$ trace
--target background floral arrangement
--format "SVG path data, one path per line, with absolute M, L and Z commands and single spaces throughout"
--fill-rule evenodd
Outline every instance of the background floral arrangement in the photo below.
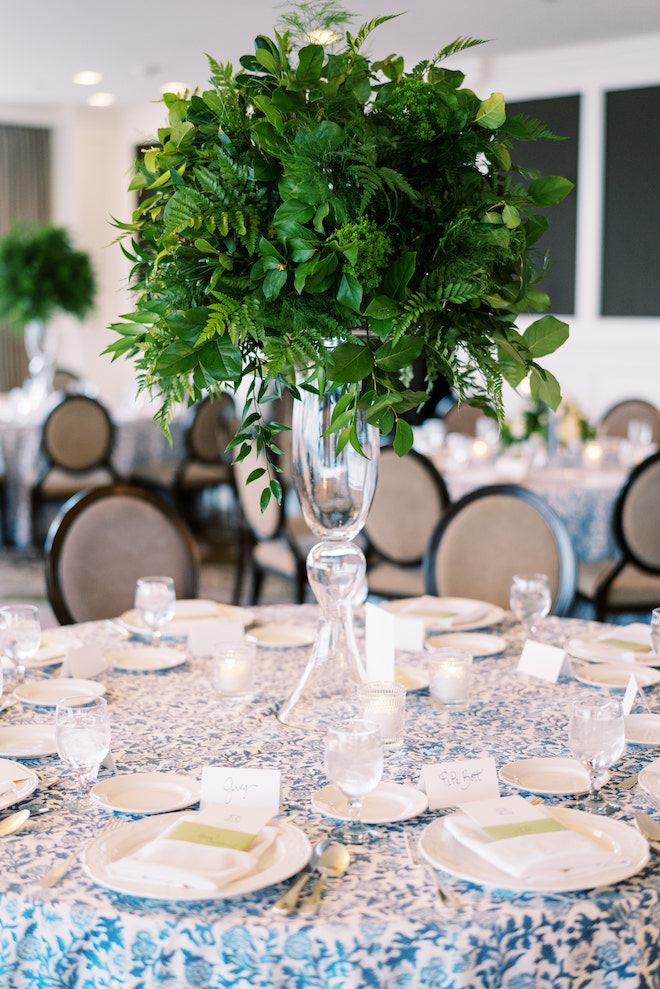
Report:
M 211 88 L 200 93 L 164 96 L 170 120 L 158 133 L 159 145 L 144 150 L 131 186 L 142 198 L 130 224 L 116 221 L 125 254 L 132 260 L 137 309 L 113 326 L 119 335 L 106 352 L 136 358 L 140 388 L 162 396 L 160 419 L 165 429 L 176 404 L 249 381 L 242 425 L 235 441 L 240 459 L 254 442 L 271 457 L 281 424 L 264 419 L 262 403 L 287 389 L 297 398 L 301 386 L 321 393 L 342 386 L 331 429 L 341 432 L 339 443 L 358 445 L 355 424 L 358 408 L 405 454 L 412 444 L 412 430 L 401 414 L 427 400 L 427 394 L 408 387 L 412 362 L 423 361 L 429 386 L 442 375 L 459 395 L 502 419 L 502 380 L 516 386 L 529 374 L 533 396 L 554 408 L 560 401 L 559 383 L 538 362 L 567 340 L 568 326 L 551 316 L 540 317 L 521 334 L 514 323 L 521 312 L 546 310 L 550 300 L 536 285 L 545 267 L 534 246 L 548 225 L 539 210 L 561 200 L 573 187 L 567 179 L 528 173 L 511 162 L 511 141 L 554 137 L 538 122 L 523 117 L 507 118 L 503 96 L 497 93 L 482 101 L 463 84 L 464 74 L 440 64 L 450 55 L 482 42 L 462 38 L 407 72 L 399 55 L 372 61 L 360 51 L 370 32 L 389 17 L 382 17 L 362 26 L 336 54 L 313 42 L 294 49 L 290 30 L 256 38 L 254 53 L 241 57 L 239 72 L 210 58 Z M 279 497 L 279 483 L 273 478 L 269 489 Z
M 500 437 L 502 446 L 506 447 L 535 438 L 548 445 L 550 437 L 550 410 L 545 403 L 537 401 L 531 403 L 516 416 L 506 419 L 502 425 Z M 562 400 L 555 413 L 554 435 L 559 446 L 567 447 L 595 438 L 596 431 L 578 405 L 571 399 L 567 397 Z

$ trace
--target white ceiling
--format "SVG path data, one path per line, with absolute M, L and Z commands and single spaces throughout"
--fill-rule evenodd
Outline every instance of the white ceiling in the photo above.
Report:
M 264 0 L 137 0 L 0 0 L 0 103 L 34 103 L 84 104 L 91 90 L 71 83 L 73 72 L 83 69 L 99 69 L 105 78 L 95 89 L 114 94 L 118 105 L 159 100 L 161 84 L 175 80 L 203 88 L 209 76 L 205 51 L 218 60 L 237 66 L 240 55 L 252 51 L 255 34 L 270 34 L 285 5 Z M 375 58 L 396 52 L 404 55 L 408 69 L 420 58 L 427 58 L 461 35 L 491 40 L 484 53 L 490 55 L 660 32 L 660 2 L 656 0 L 450 0 L 412 0 L 392 5 L 379 0 L 346 0 L 346 7 L 356 15 L 350 27 L 353 32 L 364 21 L 405 8 L 407 13 L 377 29 L 366 50 Z

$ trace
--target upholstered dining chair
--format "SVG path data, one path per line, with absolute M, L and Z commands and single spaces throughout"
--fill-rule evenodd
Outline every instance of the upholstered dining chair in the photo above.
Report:
M 172 507 L 152 492 L 124 484 L 115 484 L 83 492 L 66 503 L 51 525 L 46 542 L 46 577 L 48 597 L 54 613 L 61 624 L 113 618 L 133 607 L 136 579 L 141 576 L 162 574 L 174 578 L 177 598 L 195 598 L 198 593 L 200 566 L 199 549 L 187 526 Z
M 525 488 L 512 483 L 485 487 L 467 494 L 448 509 L 433 533 L 424 560 L 425 590 L 431 595 L 478 598 L 508 610 L 511 583 L 514 573 L 541 572 L 548 575 L 552 596 L 552 614 L 563 615 L 570 613 L 576 593 L 577 573 L 576 553 L 566 526 L 542 497 Z
M 650 442 L 660 445 L 660 411 L 650 402 L 640 399 L 627 399 L 612 406 L 601 418 L 598 428 L 598 433 L 603 436 L 628 438 L 629 422 L 636 421 L 646 423 L 650 429 Z
M 458 433 L 470 436 L 477 436 L 477 423 L 485 417 L 483 411 L 479 408 L 464 403 L 460 405 L 456 404 L 451 405 L 448 409 L 442 416 L 442 421 L 445 427 L 446 434 L 453 433 Z
M 233 464 L 235 486 L 241 510 L 242 520 L 239 541 L 239 553 L 233 599 L 236 604 L 240 603 L 245 576 L 250 573 L 249 603 L 258 605 L 265 576 L 270 573 L 294 582 L 296 603 L 304 603 L 307 589 L 306 558 L 310 548 L 320 540 L 310 531 L 297 511 L 286 512 L 286 503 L 295 504 L 295 496 L 285 491 L 281 505 L 272 497 L 265 511 L 261 511 L 260 499 L 264 484 L 260 479 L 247 484 L 247 479 L 254 470 L 265 465 L 264 460 L 253 449 L 246 458 Z
M 612 526 L 619 553 L 615 560 L 580 562 L 578 573 L 578 596 L 594 605 L 596 621 L 605 621 L 608 615 L 632 612 L 647 612 L 660 605 L 660 453 L 655 453 L 633 469 L 620 493 L 614 508 Z
M 193 416 L 185 434 L 185 453 L 178 463 L 155 463 L 142 465 L 135 468 L 129 477 L 130 482 L 150 489 L 164 497 L 171 499 L 181 515 L 191 524 L 196 523 L 199 513 L 198 500 L 205 490 L 227 486 L 233 490 L 233 478 L 230 455 L 226 451 L 226 447 L 235 434 L 238 423 L 233 398 L 227 392 L 216 396 L 207 396 L 195 406 Z
M 367 546 L 367 578 L 369 593 L 388 598 L 416 596 L 424 593 L 424 580 L 422 570 L 422 559 L 434 529 L 450 503 L 450 497 L 442 477 L 428 458 L 413 450 L 403 457 L 399 457 L 391 446 L 381 448 L 377 487 L 364 530 Z
M 59 507 L 77 492 L 120 480 L 111 460 L 115 442 L 115 426 L 108 410 L 98 399 L 83 394 L 68 394 L 51 410 L 44 423 L 41 436 L 41 452 L 44 463 L 38 478 L 30 491 L 32 540 L 35 546 L 43 546 L 44 528 L 41 524 L 42 510 L 48 505 Z

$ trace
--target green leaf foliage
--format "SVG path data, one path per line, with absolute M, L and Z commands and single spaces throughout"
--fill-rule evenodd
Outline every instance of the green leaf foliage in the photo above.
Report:
M 496 93 L 482 99 L 463 85 L 464 74 L 442 64 L 446 58 L 481 42 L 462 37 L 408 70 L 398 54 L 371 60 L 362 47 L 388 16 L 369 21 L 330 50 L 305 38 L 312 29 L 351 20 L 336 0 L 311 0 L 281 18 L 286 30 L 256 36 L 254 52 L 240 57 L 238 73 L 209 57 L 212 88 L 200 95 L 165 97 L 166 119 L 157 144 L 140 157 L 131 186 L 145 197 L 128 222 L 116 223 L 132 266 L 137 310 L 113 325 L 118 337 L 106 350 L 115 359 L 125 355 L 136 362 L 141 386 L 162 395 L 164 423 L 178 403 L 197 399 L 207 390 L 247 388 L 247 405 L 236 448 L 242 457 L 253 442 L 272 461 L 276 432 L 256 414 L 265 395 L 303 387 L 321 392 L 339 386 L 352 396 L 331 425 L 343 444 L 355 442 L 354 416 L 357 404 L 384 433 L 394 429 L 397 452 L 408 450 L 413 437 L 401 414 L 423 402 L 427 393 L 409 389 L 411 363 L 422 361 L 429 388 L 443 376 L 460 398 L 502 415 L 502 381 L 518 382 L 531 373 L 532 387 L 554 402 L 559 387 L 537 362 L 565 342 L 567 327 L 546 316 L 519 334 L 515 321 L 522 312 L 541 312 L 550 301 L 538 286 L 545 264 L 534 247 L 548 222 L 538 211 L 564 198 L 572 184 L 559 176 L 535 177 L 528 188 L 511 177 L 521 170 L 511 161 L 512 139 L 555 139 L 543 125 L 523 117 L 507 118 L 504 96 Z M 266 487 L 263 498 L 278 497 L 278 487 Z

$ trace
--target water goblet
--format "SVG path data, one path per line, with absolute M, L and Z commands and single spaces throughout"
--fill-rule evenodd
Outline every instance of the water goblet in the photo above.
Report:
M 651 615 L 650 632 L 650 640 L 653 651 L 656 655 L 660 655 L 660 608 L 654 608 Z
M 350 821 L 334 829 L 331 838 L 350 844 L 368 843 L 378 837 L 378 832 L 362 824 L 360 818 L 364 798 L 380 781 L 383 769 L 383 746 L 380 728 L 372 722 L 356 719 L 328 727 L 325 748 L 325 766 L 328 777 L 339 789 L 349 804 Z
M 621 703 L 617 700 L 573 702 L 569 726 L 569 745 L 572 755 L 586 767 L 589 773 L 589 792 L 586 797 L 576 801 L 576 805 L 588 812 L 601 815 L 613 814 L 621 808 L 616 802 L 604 798 L 600 789 L 606 778 L 606 770 L 613 765 L 623 752 L 625 741 L 623 712 Z
M 15 669 L 18 683 L 22 683 L 25 678 L 26 662 L 35 655 L 39 648 L 41 637 L 41 630 L 38 607 L 31 605 L 9 605 L 0 608 L 0 642 L 5 655 L 9 658 Z
M 513 575 L 510 593 L 510 607 L 514 617 L 526 627 L 529 635 L 536 631 L 535 624 L 539 619 L 548 615 L 552 605 L 552 598 L 547 575 L 539 573 L 528 573 Z
M 73 771 L 76 777 L 77 791 L 64 805 L 73 812 L 89 809 L 92 803 L 90 792 L 91 784 L 110 749 L 110 726 L 106 700 L 102 697 L 74 695 L 61 699 L 56 705 L 55 730 L 58 755 Z
M 136 584 L 135 605 L 144 623 L 151 630 L 151 643 L 157 646 L 160 642 L 162 626 L 172 619 L 175 612 L 176 594 L 173 578 L 160 576 L 139 577 Z

